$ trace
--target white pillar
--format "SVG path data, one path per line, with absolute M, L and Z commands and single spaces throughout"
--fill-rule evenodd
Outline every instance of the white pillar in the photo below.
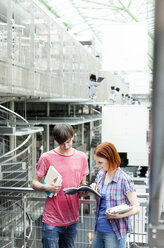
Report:
M 50 143 L 49 145 L 50 137 L 50 126 L 48 123 L 46 126 L 46 151 L 49 151 Z M 50 115 L 50 104 L 48 101 L 47 106 L 46 112 L 48 118 Z

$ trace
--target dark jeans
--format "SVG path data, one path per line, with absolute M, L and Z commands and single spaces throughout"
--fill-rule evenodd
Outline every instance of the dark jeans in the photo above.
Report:
M 71 225 L 67 226 L 54 226 L 43 223 L 42 230 L 42 240 L 43 248 L 73 248 L 78 228 L 78 223 L 75 223 Z M 59 243 L 59 247 L 58 245 Z

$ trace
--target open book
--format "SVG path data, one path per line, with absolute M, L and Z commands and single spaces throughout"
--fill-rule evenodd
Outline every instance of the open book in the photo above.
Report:
M 77 187 L 78 188 L 74 187 L 65 188 L 62 190 L 66 193 L 64 194 L 72 194 L 70 195 L 78 193 L 80 191 L 88 191 L 94 194 L 99 197 L 101 197 L 101 195 L 95 190 L 90 186 L 88 185 L 82 184 Z
M 52 166 L 50 166 L 46 175 L 44 179 L 43 184 L 48 184 L 52 182 L 56 177 L 57 179 L 58 180 L 54 183 L 57 185 L 61 185 L 62 181 L 62 177 L 58 171 Z M 47 195 L 51 198 L 56 195 L 57 195 L 57 193 L 55 194 L 51 193 L 48 191 L 46 191 Z

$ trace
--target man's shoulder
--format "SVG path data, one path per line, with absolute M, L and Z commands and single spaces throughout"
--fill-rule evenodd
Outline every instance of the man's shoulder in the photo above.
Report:
M 85 157 L 87 157 L 85 153 L 76 149 L 75 148 L 75 153 L 74 154 L 78 156 Z
M 41 157 L 44 158 L 54 155 L 55 155 L 55 154 L 54 150 L 52 150 L 42 153 Z

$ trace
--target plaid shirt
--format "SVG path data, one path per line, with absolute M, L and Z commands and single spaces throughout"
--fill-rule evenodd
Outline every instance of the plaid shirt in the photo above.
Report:
M 126 197 L 127 193 L 135 191 L 134 186 L 134 184 L 132 178 L 124 172 L 119 168 L 118 168 L 111 182 L 107 185 L 106 194 L 106 209 L 109 208 L 119 205 L 124 203 L 129 204 L 128 198 Z M 128 233 L 132 232 L 131 217 L 123 217 L 125 218 L 115 219 L 110 219 L 109 221 L 118 240 L 120 239 Z M 98 192 L 102 193 L 101 192 L 104 182 L 106 172 L 99 171 L 95 181 L 96 181 Z M 101 198 L 97 199 L 96 219 L 97 219 L 100 206 L 100 202 Z

